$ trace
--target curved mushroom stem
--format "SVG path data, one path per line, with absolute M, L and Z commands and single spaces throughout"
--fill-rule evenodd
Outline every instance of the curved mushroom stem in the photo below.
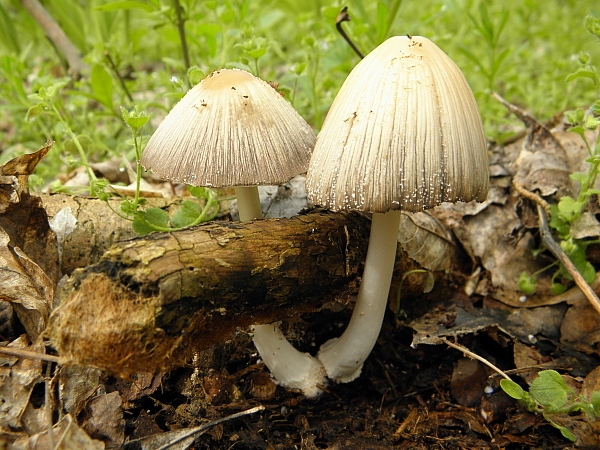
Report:
M 380 331 L 386 309 L 396 253 L 398 229 L 401 215 L 400 211 L 392 211 L 385 213 L 373 213 L 368 251 L 361 283 L 357 299 L 350 322 L 341 337 L 328 341 L 321 346 L 318 356 L 326 371 L 329 378 L 339 382 L 350 382 L 360 375 L 362 366 L 375 344 Z
M 265 325 L 254 325 L 253 330 L 253 341 L 261 357 L 278 383 L 285 387 L 302 390 L 307 397 L 314 397 L 322 392 L 318 385 L 324 385 L 326 381 L 324 368 L 315 357 L 297 350 L 285 339 L 277 323 Z M 240 221 L 259 219 L 263 218 L 257 186 L 249 187 L 235 187 L 238 206 Z
M 278 323 L 264 325 L 254 325 L 253 330 L 253 341 L 261 357 L 278 383 L 284 387 L 302 390 L 303 394 L 308 397 L 315 397 L 322 392 L 321 386 L 326 385 L 325 370 L 317 359 L 307 353 L 303 353 L 294 348 L 282 334 Z
M 235 189 L 237 200 L 240 221 L 245 221 L 263 218 L 259 194 L 257 186 L 236 186 Z

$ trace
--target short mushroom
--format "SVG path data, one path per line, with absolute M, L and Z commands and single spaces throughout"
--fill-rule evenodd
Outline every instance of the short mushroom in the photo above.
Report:
M 486 200 L 489 183 L 489 173 L 486 140 L 480 115 L 473 95 L 461 71 L 445 53 L 424 36 L 391 37 L 368 55 L 352 70 L 330 108 L 313 152 L 307 177 L 307 193 L 314 203 L 333 210 L 359 210 L 373 213 L 369 246 L 360 288 L 351 320 L 341 337 L 328 341 L 321 347 L 318 356 L 330 379 L 340 382 L 350 382 L 358 376 L 379 335 L 387 303 L 396 253 L 400 210 L 420 211 L 444 202 Z
M 151 169 L 157 177 L 194 186 L 217 187 L 235 187 L 241 221 L 263 218 L 257 186 L 283 184 L 293 177 L 306 171 L 315 140 L 314 131 L 285 99 L 268 83 L 244 71 L 236 69 L 222 69 L 212 73 L 189 91 L 169 113 L 149 140 L 140 162 L 146 170 Z M 287 387 L 304 389 L 304 380 L 314 378 L 320 372 L 323 380 L 323 370 L 316 358 L 296 350 L 283 337 L 277 324 L 254 326 L 254 341 L 261 356 L 279 383 Z

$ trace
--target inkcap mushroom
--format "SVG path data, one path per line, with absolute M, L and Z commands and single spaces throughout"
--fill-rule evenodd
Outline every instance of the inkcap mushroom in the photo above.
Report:
M 418 36 L 399 36 L 390 38 L 365 57 L 350 73 L 329 110 L 312 155 L 307 176 L 307 193 L 312 202 L 332 210 L 359 210 L 373 213 L 369 246 L 359 292 L 350 322 L 341 337 L 326 342 L 320 349 L 318 356 L 329 378 L 339 382 L 349 382 L 356 378 L 378 337 L 386 308 L 396 253 L 400 211 L 420 211 L 445 202 L 485 200 L 489 184 L 489 173 L 486 141 L 480 115 L 473 95 L 461 71 L 445 53 L 428 39 Z
M 257 185 L 281 185 L 296 175 L 306 172 L 315 140 L 314 131 L 285 99 L 268 83 L 242 70 L 234 69 L 222 69 L 212 73 L 189 91 L 169 113 L 149 140 L 140 162 L 146 170 L 151 169 L 158 178 L 195 186 L 216 187 L 235 187 L 241 221 L 263 218 Z M 253 332 L 255 344 L 265 363 L 279 383 L 290 388 L 307 389 L 307 395 L 314 395 L 314 380 L 324 381 L 324 371 L 316 358 L 296 350 L 283 336 L 277 324 L 255 325 Z

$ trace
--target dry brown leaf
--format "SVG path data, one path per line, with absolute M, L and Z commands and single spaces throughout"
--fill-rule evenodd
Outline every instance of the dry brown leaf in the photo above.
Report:
M 30 396 L 35 384 L 42 380 L 42 362 L 39 360 L 25 359 L 19 359 L 10 366 L 10 375 L 6 377 L 0 377 L 0 430 L 18 429 L 22 427 L 21 419 L 24 411 L 29 403 Z M 29 340 L 24 336 L 9 344 L 9 347 L 20 348 L 26 348 Z M 40 352 L 44 351 L 42 344 L 27 349 Z
M 62 450 L 102 450 L 106 447 L 103 442 L 92 439 L 79 427 L 70 415 L 65 415 L 52 429 L 54 444 L 60 442 L 60 447 L 53 447 L 50 445 L 51 441 L 47 431 L 28 437 L 21 438 L 12 443 L 11 449 L 18 450 L 45 450 L 51 448 L 59 448 Z
M 411 259 L 415 261 L 425 268 L 433 271 L 449 269 L 454 261 L 458 260 L 459 250 L 453 235 L 451 231 L 439 220 L 426 212 L 413 213 L 402 213 L 398 236 L 398 241 Z
M 53 142 L 48 142 L 45 147 L 31 154 L 21 155 L 7 162 L 0 167 L 0 213 L 5 212 L 9 207 L 11 203 L 15 204 L 21 201 L 23 194 L 29 194 L 28 183 L 28 178 L 33 172 L 38 163 L 43 159 L 53 145 Z
M 600 316 L 591 304 L 582 302 L 570 307 L 566 314 L 561 326 L 561 342 L 568 346 L 576 349 L 585 353 L 595 353 L 599 350 L 597 343 L 600 342 Z
M 567 153 L 559 141 L 547 127 L 525 111 L 507 102 L 497 95 L 496 98 L 523 122 L 527 129 L 527 134 L 521 153 L 513 165 L 514 181 L 532 192 L 539 190 L 544 197 L 558 192 L 561 195 L 573 195 L 573 186 L 570 177 L 571 172 Z
M 92 399 L 86 407 L 86 417 L 82 424 L 82 428 L 91 436 L 101 439 L 111 446 L 121 446 L 125 438 L 125 422 L 123 416 L 122 401 L 119 392 L 114 392 L 100 395 Z
M 600 365 L 590 372 L 585 378 L 582 385 L 581 390 L 581 396 L 590 402 L 591 397 L 594 392 L 600 392 Z
M 0 299 L 11 303 L 16 313 L 28 334 L 35 339 L 44 329 L 47 323 L 52 304 L 55 284 L 45 273 L 41 268 L 17 247 L 11 249 L 9 246 L 10 238 L 6 232 L 0 228 Z
M 74 417 L 78 416 L 92 396 L 98 391 L 100 383 L 100 378 L 103 372 L 99 369 L 91 367 L 81 366 L 64 366 L 60 368 L 59 379 L 59 397 L 62 407 L 66 412 Z

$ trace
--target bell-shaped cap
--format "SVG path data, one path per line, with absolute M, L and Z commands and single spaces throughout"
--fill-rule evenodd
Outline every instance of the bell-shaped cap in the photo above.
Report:
M 140 162 L 146 170 L 151 169 L 158 178 L 198 186 L 217 187 L 269 185 L 282 184 L 298 174 L 306 172 L 315 141 L 314 131 L 285 99 L 268 83 L 244 71 L 236 69 L 223 69 L 212 73 L 189 91 L 169 113 L 149 140 Z
M 425 37 L 398 36 L 390 38 L 368 55 L 352 70 L 331 106 L 313 152 L 307 177 L 307 192 L 312 202 L 332 210 L 350 209 L 377 212 L 396 210 L 418 211 L 432 207 L 442 202 L 485 200 L 489 185 L 489 172 L 486 140 L 480 115 L 473 95 L 461 71 L 445 53 Z

